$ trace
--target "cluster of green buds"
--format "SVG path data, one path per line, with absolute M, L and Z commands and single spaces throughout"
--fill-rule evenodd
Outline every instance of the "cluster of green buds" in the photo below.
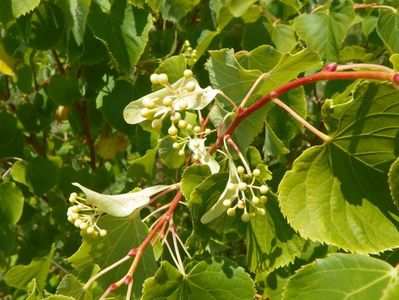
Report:
M 269 192 L 269 188 L 266 184 L 257 185 L 256 182 L 261 173 L 260 169 L 255 169 L 250 173 L 245 173 L 244 167 L 238 165 L 237 172 L 239 178 L 238 182 L 228 182 L 228 183 L 226 188 L 237 196 L 234 198 L 225 198 L 222 203 L 227 209 L 226 214 L 232 217 L 236 215 L 236 210 L 239 209 L 243 210 L 241 217 L 242 222 L 247 222 L 250 220 L 251 214 L 258 214 L 263 216 L 266 212 L 264 208 L 259 205 L 267 203 L 267 193 Z M 248 213 L 248 206 L 252 206 L 252 213 Z M 247 181 L 251 181 L 248 184 Z
M 184 115 L 187 110 L 201 110 L 211 102 L 219 92 L 219 91 L 208 86 L 204 89 L 200 87 L 196 79 L 194 78 L 191 70 L 187 69 L 183 73 L 183 77 L 170 85 L 167 74 L 151 74 L 150 79 L 154 85 L 161 85 L 165 88 L 158 90 L 128 104 L 124 111 L 124 117 L 127 123 L 132 124 L 137 124 L 146 121 L 150 121 L 152 129 L 160 130 L 165 119 L 169 116 L 171 124 L 168 130 L 168 135 L 175 137 L 179 134 L 179 128 L 188 131 L 194 130 L 195 125 L 191 124 L 184 120 Z
M 186 59 L 190 61 L 191 60 L 194 62 L 196 62 L 197 58 L 197 50 L 193 49 L 191 46 L 190 42 L 187 40 L 185 40 L 185 41 L 182 48 L 181 52 Z
M 80 196 L 75 192 L 70 195 L 69 202 L 74 206 L 69 207 L 67 213 L 68 221 L 72 223 L 82 231 L 80 232 L 96 236 L 105 236 L 108 232 L 98 226 L 98 220 L 102 215 L 107 214 L 116 217 L 126 217 L 133 213 L 138 209 L 149 204 L 152 196 L 168 189 L 173 189 L 177 187 L 177 185 L 161 185 L 153 186 L 143 189 L 137 189 L 128 193 L 116 195 L 110 195 L 98 193 L 81 185 L 78 183 L 71 183 L 81 189 L 85 196 Z
M 192 160 L 199 163 L 208 165 L 212 174 L 219 173 L 220 167 L 216 160 L 210 155 L 205 146 L 206 137 L 213 132 L 209 129 L 201 130 L 200 126 L 196 126 L 192 128 L 191 132 L 187 130 L 188 134 L 184 137 L 176 137 L 176 142 L 174 142 L 172 146 L 174 149 L 178 150 L 178 154 L 182 156 L 186 154 L 186 148 L 187 146 L 192 153 Z
M 241 166 L 236 167 L 233 159 L 226 147 L 226 155 L 228 158 L 229 176 L 228 181 L 224 190 L 216 202 L 201 218 L 201 222 L 205 224 L 210 222 L 225 213 L 229 216 L 232 217 L 236 215 L 238 210 L 242 210 L 241 219 L 244 222 L 248 222 L 252 216 L 257 214 L 262 216 L 266 214 L 264 207 L 264 205 L 267 201 L 267 195 L 269 192 L 269 187 L 263 182 L 268 175 L 267 167 L 260 165 L 251 171 L 247 163 L 243 160 L 245 167 Z

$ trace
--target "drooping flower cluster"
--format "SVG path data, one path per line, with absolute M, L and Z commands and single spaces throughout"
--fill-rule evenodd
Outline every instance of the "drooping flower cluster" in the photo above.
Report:
M 244 222 L 249 222 L 252 213 L 253 214 L 265 215 L 266 211 L 262 206 L 267 202 L 267 195 L 269 192 L 269 187 L 258 180 L 262 172 L 260 169 L 256 168 L 251 172 L 246 162 L 243 161 L 246 167 L 240 166 L 236 167 L 233 159 L 226 146 L 226 154 L 228 158 L 229 176 L 227 184 L 221 195 L 211 209 L 204 214 L 201 219 L 201 222 L 205 224 L 214 220 L 225 212 L 227 215 L 232 217 L 236 215 L 237 209 L 242 210 L 241 219 Z M 249 211 L 249 205 L 253 208 L 251 213 Z
M 106 230 L 99 227 L 97 223 L 99 219 L 102 215 L 107 214 L 117 217 L 125 217 L 131 214 L 136 210 L 148 204 L 152 196 L 165 190 L 174 188 L 174 186 L 162 185 L 149 187 L 138 191 L 116 195 L 111 195 L 101 194 L 91 190 L 77 183 L 72 183 L 81 189 L 85 195 L 85 197 L 81 197 L 76 193 L 72 193 L 69 198 L 69 202 L 75 205 L 69 207 L 67 214 L 68 221 L 72 223 L 77 227 L 81 229 L 82 232 L 96 236 L 104 236 L 108 233 Z

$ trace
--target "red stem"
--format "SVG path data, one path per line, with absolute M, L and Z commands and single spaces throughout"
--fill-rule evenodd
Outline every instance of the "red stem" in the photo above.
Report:
M 294 80 L 272 91 L 268 94 L 245 109 L 240 110 L 229 126 L 222 135 L 219 136 L 217 141 L 210 149 L 209 153 L 214 153 L 221 144 L 222 144 L 225 137 L 232 134 L 239 124 L 247 117 L 262 107 L 274 98 L 276 98 L 286 92 L 301 86 L 323 80 L 334 80 L 369 79 L 388 81 L 396 81 L 395 78 L 396 74 L 391 72 L 367 71 L 331 72 L 321 71 L 321 72 L 302 77 Z

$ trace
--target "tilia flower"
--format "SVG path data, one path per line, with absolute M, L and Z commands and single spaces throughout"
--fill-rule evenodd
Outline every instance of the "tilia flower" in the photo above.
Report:
M 183 77 L 173 84 L 163 83 L 164 88 L 142 97 L 139 99 L 132 102 L 126 106 L 123 113 L 125 121 L 130 124 L 137 124 L 147 120 L 153 120 L 153 128 L 159 127 L 163 119 L 168 113 L 177 111 L 194 110 L 201 110 L 213 100 L 219 91 L 210 87 L 204 89 L 200 87 L 196 79 L 192 77 Z
M 139 191 L 116 195 L 109 195 L 98 193 L 77 183 L 72 184 L 80 188 L 87 198 L 79 197 L 76 193 L 72 193 L 69 199 L 70 202 L 76 204 L 68 209 L 68 220 L 83 231 L 90 234 L 99 234 L 102 236 L 106 234 L 106 231 L 98 227 L 97 222 L 99 217 L 104 214 L 108 214 L 117 217 L 124 217 L 130 215 L 136 210 L 148 204 L 152 196 L 161 192 L 167 189 L 173 189 L 177 185 L 161 185 L 149 187 Z

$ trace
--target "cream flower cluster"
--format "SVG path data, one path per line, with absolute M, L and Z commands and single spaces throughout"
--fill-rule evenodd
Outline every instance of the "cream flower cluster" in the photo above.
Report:
M 193 125 L 186 122 L 181 114 L 188 110 L 200 110 L 207 106 L 215 97 L 220 92 L 210 87 L 204 89 L 200 87 L 196 79 L 192 77 L 192 71 L 187 69 L 183 72 L 183 77 L 178 80 L 174 83 L 170 84 L 167 74 L 152 74 L 150 79 L 153 84 L 161 84 L 164 88 L 144 96 L 128 104 L 124 110 L 124 117 L 127 123 L 132 124 L 137 124 L 146 121 L 151 121 L 152 128 L 160 130 L 166 117 L 169 116 L 171 124 L 168 130 L 168 134 L 173 137 L 177 136 L 180 129 L 186 129 L 189 131 L 193 129 Z
M 201 222 L 205 224 L 210 222 L 226 212 L 227 215 L 232 217 L 236 215 L 237 209 L 242 210 L 241 219 L 244 223 L 250 221 L 251 214 L 265 215 L 266 211 L 261 206 L 267 202 L 267 195 L 269 192 L 269 187 L 264 184 L 260 184 L 258 179 L 261 174 L 260 170 L 256 168 L 251 172 L 246 163 L 246 169 L 242 166 L 236 166 L 232 157 L 226 148 L 228 160 L 229 176 L 227 184 L 224 190 L 213 207 L 201 217 Z M 248 211 L 249 206 L 253 206 L 252 213 Z
M 72 223 L 82 231 L 82 232 L 96 236 L 104 236 L 108 233 L 106 230 L 99 227 L 97 223 L 99 219 L 102 215 L 107 214 L 117 217 L 125 217 L 131 214 L 137 209 L 149 204 L 151 197 L 167 189 L 173 189 L 177 185 L 160 185 L 149 187 L 139 191 L 116 195 L 109 195 L 98 193 L 77 183 L 72 184 L 80 188 L 85 195 L 85 197 L 81 197 L 76 193 L 72 193 L 69 198 L 69 202 L 75 204 L 69 208 L 67 213 L 68 221 Z

